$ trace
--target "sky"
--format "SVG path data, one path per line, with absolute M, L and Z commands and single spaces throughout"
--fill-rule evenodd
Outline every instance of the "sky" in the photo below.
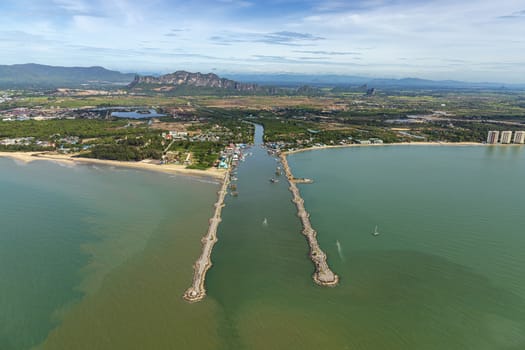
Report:
M 101 66 L 126 72 L 165 73 L 181 70 L 219 73 L 270 73 L 333 74 L 391 78 L 414 77 L 440 80 L 493 81 L 508 83 L 525 83 L 525 0 L 431 0 L 427 1 L 409 0 L 327 0 L 323 1 L 301 0 L 71 0 L 0 0 L 0 64 L 34 63 L 69 66 Z

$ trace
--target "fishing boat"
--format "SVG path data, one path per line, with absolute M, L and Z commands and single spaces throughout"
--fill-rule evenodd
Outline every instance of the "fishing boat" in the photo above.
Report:
M 378 230 L 378 226 L 376 225 L 373 233 L 371 234 L 374 236 L 378 236 L 380 234 Z

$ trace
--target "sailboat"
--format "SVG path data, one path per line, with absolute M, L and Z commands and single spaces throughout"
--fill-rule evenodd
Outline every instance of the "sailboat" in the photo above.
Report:
M 378 226 L 376 224 L 374 232 L 371 234 L 374 236 L 378 236 L 380 234 L 378 230 Z

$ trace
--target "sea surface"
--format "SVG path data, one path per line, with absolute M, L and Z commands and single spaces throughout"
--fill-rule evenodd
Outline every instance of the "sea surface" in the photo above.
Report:
M 276 184 L 270 184 L 277 162 L 259 149 L 239 168 L 238 197 L 230 200 L 225 209 L 213 258 L 215 264 L 208 277 L 209 295 L 222 306 L 224 314 L 219 330 L 226 349 L 351 349 L 370 350 L 393 349 L 470 349 L 485 350 L 525 348 L 525 188 L 525 147 L 444 146 L 386 146 L 333 149 L 299 153 L 288 157 L 295 176 L 315 179 L 313 184 L 299 185 L 321 246 L 328 255 L 329 264 L 340 277 L 340 285 L 334 288 L 319 287 L 312 282 L 313 266 L 308 257 L 308 249 L 285 179 Z M 372 235 L 377 225 L 379 236 Z
M 207 228 L 207 221 L 212 212 L 218 184 L 208 180 L 111 167 L 82 165 L 70 167 L 46 161 L 39 161 L 25 164 L 0 157 L 0 350 L 10 350 L 39 348 L 60 349 L 116 349 L 130 349 L 134 336 L 125 334 L 133 332 L 142 338 L 162 336 L 148 329 L 164 332 L 163 326 L 172 328 L 177 319 L 163 320 L 163 313 L 177 314 L 179 306 L 187 306 L 180 298 L 182 291 L 191 280 L 192 260 L 199 254 L 200 238 Z
M 192 279 L 192 265 L 200 253 L 200 238 L 205 234 L 219 185 L 194 179 L 121 169 L 84 167 L 65 168 L 44 161 L 23 166 L 0 158 L 0 349 L 252 349 L 355 349 L 362 350 L 405 349 L 465 349 L 488 350 L 525 349 L 525 185 L 525 147 L 411 146 L 360 147 L 303 152 L 288 157 L 295 176 L 315 179 L 313 184 L 299 186 L 322 248 L 327 253 L 329 264 L 340 277 L 340 285 L 334 288 L 319 287 L 312 282 L 313 265 L 308 257 L 308 248 L 285 177 L 274 174 L 279 162 L 261 147 L 262 127 L 256 127 L 256 144 L 238 170 L 237 197 L 228 196 L 206 284 L 208 296 L 201 302 L 190 305 L 181 298 Z M 281 180 L 275 184 L 269 181 L 272 176 Z M 373 236 L 376 225 L 380 235 Z

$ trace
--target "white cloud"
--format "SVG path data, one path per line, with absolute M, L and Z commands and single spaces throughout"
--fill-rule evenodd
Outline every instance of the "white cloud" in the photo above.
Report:
M 142 1 L 136 0 L 49 0 L 35 1 L 27 0 L 18 12 L 5 13 L 0 28 L 4 33 L 9 29 L 12 33 L 1 45 L 4 49 L 0 62 L 27 61 L 26 57 L 37 57 L 47 45 L 50 50 L 41 56 L 48 63 L 76 60 L 77 65 L 107 65 L 114 68 L 158 70 L 165 69 L 172 70 L 196 67 L 200 70 L 216 67 L 220 70 L 255 70 L 400 76 L 420 76 L 430 78 L 456 78 L 510 80 L 525 79 L 525 43 L 522 37 L 524 12 L 523 0 L 508 0 L 497 2 L 486 0 L 468 0 L 460 2 L 449 0 L 414 1 L 389 0 L 359 1 L 328 0 L 323 1 L 271 0 L 266 1 L 224 0 L 198 0 L 190 2 L 159 0 Z M 107 50 L 91 54 L 81 47 L 99 47 Z M 136 52 L 146 45 L 151 50 Z M 40 43 L 35 40 L 26 35 L 38 36 Z M 31 22 L 26 19 L 29 10 Z
M 78 13 L 84 13 L 88 12 L 92 9 L 91 8 L 89 4 L 81 0 L 53 0 L 54 3 L 59 7 L 71 12 Z

